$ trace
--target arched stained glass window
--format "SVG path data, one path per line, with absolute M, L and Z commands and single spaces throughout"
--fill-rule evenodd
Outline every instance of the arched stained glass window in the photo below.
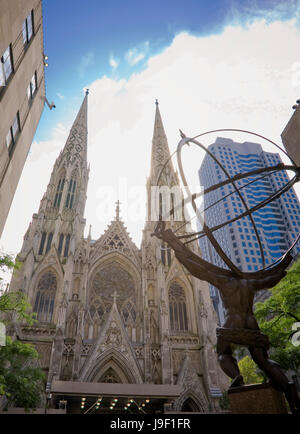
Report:
M 135 322 L 136 318 L 136 311 L 132 303 L 130 301 L 123 306 L 122 313 L 123 318 L 125 322 L 126 323 L 131 320 L 134 322 Z
M 66 202 L 66 208 L 72 209 L 74 200 L 75 193 L 76 187 L 76 175 L 73 175 L 70 181 L 68 191 Z
M 179 284 L 175 282 L 171 284 L 169 291 L 169 309 L 170 323 L 170 327 L 172 331 L 188 331 L 188 324 L 186 304 L 186 298 L 184 290 Z
M 57 281 L 56 277 L 54 273 L 49 271 L 44 274 L 39 281 L 37 289 L 37 293 L 35 302 L 34 306 L 34 310 L 37 314 L 37 320 L 45 322 L 51 322 L 54 308 L 54 302 L 56 293 L 57 285 Z
M 128 312 L 133 318 L 135 314 L 131 308 L 135 305 L 136 301 L 135 296 L 136 291 L 133 279 L 130 273 L 122 268 L 116 263 L 111 263 L 102 268 L 102 267 L 98 270 L 91 281 L 90 304 L 91 306 L 94 299 L 99 299 L 105 309 L 110 310 L 114 299 L 114 293 L 116 290 L 116 301 L 119 311 L 122 312 L 123 307 L 127 309 Z M 129 305 L 126 304 L 130 301 Z
M 58 184 L 55 197 L 54 204 L 54 208 L 59 208 L 61 200 L 63 190 L 65 182 L 65 176 L 61 177 L 58 183 Z
M 126 270 L 120 267 L 118 263 L 112 262 L 97 270 L 90 282 L 89 307 L 88 317 L 92 325 L 94 332 L 88 339 L 91 339 L 99 334 L 99 327 L 104 319 L 111 310 L 112 306 L 115 300 L 120 315 L 130 337 L 133 329 L 137 320 L 136 292 L 135 285 L 132 275 Z

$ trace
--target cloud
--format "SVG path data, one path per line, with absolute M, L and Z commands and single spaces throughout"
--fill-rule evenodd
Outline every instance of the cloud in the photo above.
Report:
M 120 62 L 116 59 L 115 59 L 113 55 L 111 54 L 109 59 L 109 63 L 112 68 L 115 69 L 118 67 L 119 63 Z
M 65 96 L 61 94 L 58 92 L 57 91 L 57 95 L 62 101 L 65 97 Z
M 88 68 L 89 68 L 94 64 L 95 60 L 95 56 L 93 52 L 91 51 L 81 57 L 78 67 L 78 74 L 80 78 L 84 78 L 85 73 Z
M 49 155 L 56 155 L 57 157 L 59 151 L 62 147 L 67 138 L 69 131 L 63 123 L 58 123 L 54 128 L 51 133 L 51 137 L 48 141 L 44 141 L 40 142 L 34 141 L 31 146 L 28 157 L 28 161 L 31 163 L 39 160 L 45 158 L 49 158 Z
M 104 222 L 100 210 L 104 192 L 113 187 L 115 194 L 110 196 L 113 203 L 117 198 L 122 202 L 121 215 L 134 241 L 139 245 L 145 217 L 135 221 L 130 216 L 130 210 L 134 208 L 132 200 L 138 188 L 145 188 L 150 169 L 150 159 L 155 109 L 155 98 L 159 100 L 159 105 L 171 152 L 175 150 L 180 138 L 178 128 L 191 137 L 209 130 L 220 128 L 238 128 L 250 130 L 266 136 L 280 144 L 280 134 L 293 113 L 291 108 L 300 94 L 300 84 L 293 79 L 293 65 L 300 61 L 300 33 L 295 21 L 267 23 L 261 19 L 246 26 L 227 26 L 222 34 L 200 37 L 184 32 L 177 35 L 169 46 L 159 54 L 149 57 L 143 71 L 133 74 L 127 79 L 120 79 L 103 76 L 88 85 L 90 89 L 88 115 L 88 159 L 91 163 L 91 167 L 85 214 L 87 225 L 92 224 L 94 237 L 100 236 L 113 216 L 114 205 Z M 31 162 L 33 155 L 26 163 L 15 200 L 22 201 L 11 210 L 10 224 L 5 230 L 2 239 L 8 243 L 9 235 L 13 233 L 20 244 L 33 211 L 35 212 L 49 180 L 55 159 L 68 134 L 62 125 L 58 125 L 50 142 L 35 143 L 32 149 L 45 149 L 44 153 Z M 198 150 L 187 149 L 183 157 L 188 179 L 194 186 L 202 157 Z M 35 178 L 38 169 L 42 180 L 33 194 L 32 173 Z M 214 140 L 213 135 L 201 140 L 206 146 Z M 219 135 L 239 140 L 237 136 L 220 133 Z M 252 137 L 243 136 L 242 140 L 259 141 Z M 267 150 L 277 153 L 277 149 L 267 147 L 262 143 Z M 47 158 L 49 149 L 53 150 L 51 158 Z M 135 55 L 142 55 L 142 51 L 136 50 Z M 25 199 L 30 191 L 30 201 Z
M 135 65 L 145 58 L 149 51 L 149 42 L 147 41 L 138 46 L 130 49 L 126 52 L 125 57 L 126 61 L 128 62 L 130 66 L 134 66 Z
M 241 23 L 248 24 L 263 18 L 268 23 L 276 21 L 283 21 L 293 19 L 297 20 L 299 23 L 300 17 L 300 4 L 298 0 L 272 1 L 274 0 L 243 0 L 242 2 L 238 0 L 230 0 L 227 14 L 227 18 L 230 23 Z

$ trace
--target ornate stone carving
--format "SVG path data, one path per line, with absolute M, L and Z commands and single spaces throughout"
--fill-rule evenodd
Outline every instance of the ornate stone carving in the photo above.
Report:
M 144 358 L 144 350 L 142 346 L 139 346 L 134 348 L 135 354 L 137 358 Z
M 32 326 L 22 326 L 21 329 L 22 334 L 28 336 L 36 336 L 53 337 L 55 336 L 56 330 L 55 328 L 44 327 Z
M 115 321 L 112 321 L 110 328 L 108 329 L 106 334 L 105 345 L 108 347 L 116 347 L 120 346 L 121 342 L 122 342 L 121 333 L 119 329 L 118 330 L 117 325 Z
M 82 149 L 82 144 L 85 140 L 85 132 L 83 131 L 83 127 L 77 127 L 73 126 L 67 141 L 63 155 L 64 165 L 67 167 L 76 163 L 81 165 L 83 160 L 81 155 Z
M 42 368 L 45 369 L 49 368 L 51 353 L 52 345 L 50 344 L 35 344 L 35 347 L 39 354 L 40 358 L 39 360 L 41 369 Z
M 63 355 L 69 356 L 74 354 L 74 344 L 69 343 L 65 343 L 64 346 Z
M 90 352 L 93 345 L 91 344 L 84 344 L 82 347 L 81 355 L 84 356 L 88 356 Z
M 151 349 L 151 358 L 154 360 L 160 360 L 161 358 L 161 354 L 160 347 L 158 346 L 152 346 Z
M 178 344 L 185 345 L 183 346 L 190 345 L 199 345 L 199 338 L 194 336 L 170 336 L 169 340 L 171 344 L 177 345 Z
M 178 376 L 177 383 L 182 385 L 183 391 L 178 399 L 175 400 L 173 406 L 174 410 L 181 411 L 184 401 L 188 398 L 192 396 L 195 403 L 199 408 L 199 411 L 208 412 L 209 410 L 209 406 L 208 401 L 205 395 L 205 391 L 202 382 L 199 377 L 196 371 L 195 366 L 192 362 L 190 358 L 190 354 L 186 354 L 181 365 L 181 368 Z
M 203 302 L 200 302 L 199 305 L 199 314 L 201 318 L 207 318 L 208 316 L 207 310 Z

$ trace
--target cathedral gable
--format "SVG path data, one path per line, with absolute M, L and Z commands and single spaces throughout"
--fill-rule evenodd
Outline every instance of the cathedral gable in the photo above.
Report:
M 120 365 L 124 364 L 130 367 L 132 382 L 142 383 L 142 378 L 139 366 L 124 326 L 115 301 L 114 302 L 109 315 L 106 321 L 103 325 L 101 332 L 94 346 L 90 356 L 83 368 L 81 376 L 83 380 L 87 379 L 90 381 L 99 381 L 102 366 L 104 365 L 109 368 L 110 359 L 113 365 L 119 360 Z
M 49 251 L 45 255 L 39 265 L 36 271 L 39 273 L 45 268 L 50 267 L 52 267 L 58 271 L 59 271 L 59 274 L 64 275 L 64 270 L 61 264 L 60 259 L 58 255 L 56 247 L 53 244 Z
M 197 407 L 199 412 L 209 412 L 209 406 L 203 385 L 188 354 L 184 358 L 178 375 L 177 384 L 181 384 L 183 388 L 183 392 L 180 397 L 175 401 L 174 406 L 177 411 L 182 411 L 185 404 L 188 400 L 193 402 L 194 406 Z M 194 411 L 197 409 L 195 407 Z
M 95 244 L 91 256 L 91 260 L 96 259 L 101 256 L 114 252 L 118 252 L 124 255 L 129 259 L 130 259 L 134 262 L 136 266 L 140 266 L 138 254 L 140 253 L 137 248 L 132 241 L 127 232 L 125 227 L 121 221 L 113 221 L 105 232 Z

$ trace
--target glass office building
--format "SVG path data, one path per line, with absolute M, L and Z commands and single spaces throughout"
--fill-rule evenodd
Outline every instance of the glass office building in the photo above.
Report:
M 265 259 L 266 267 L 278 260 L 292 244 L 300 232 L 300 206 L 298 198 L 293 188 L 269 204 L 253 213 L 253 217 L 261 243 Z M 213 232 L 216 238 L 227 255 L 242 271 L 253 272 L 262 268 L 263 264 L 260 248 L 251 219 L 247 216 Z M 282 162 L 278 153 L 264 152 L 260 144 L 248 142 L 238 143 L 226 138 L 219 138 L 207 149 L 218 159 L 230 176 L 258 169 L 275 166 Z M 229 221 L 246 211 L 244 205 L 233 185 L 229 184 L 221 187 L 205 196 L 204 207 L 205 220 L 209 227 L 214 227 L 225 221 Z M 283 187 L 290 179 L 286 171 L 273 171 L 267 173 L 257 174 L 235 182 L 249 209 L 255 206 Z M 207 153 L 199 170 L 200 185 L 205 188 L 223 181 L 227 178 L 220 166 Z M 200 246 L 204 259 L 222 267 L 226 267 L 206 238 L 200 238 Z M 221 304 L 218 293 L 215 288 L 211 287 L 211 293 L 221 324 L 224 318 Z M 268 291 L 263 291 L 258 293 L 257 299 L 265 299 L 268 295 Z M 300 242 L 294 249 L 297 254 L 300 250 Z

